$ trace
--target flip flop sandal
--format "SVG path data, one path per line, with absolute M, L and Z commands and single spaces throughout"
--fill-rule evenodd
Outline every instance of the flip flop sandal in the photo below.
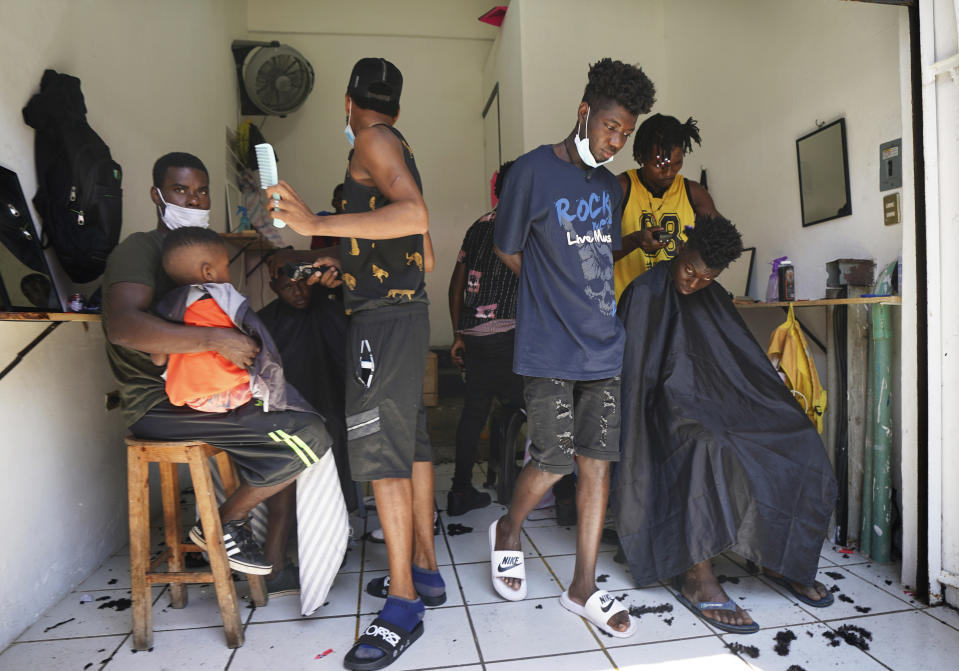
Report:
M 373 579 L 368 582 L 366 586 L 366 592 L 372 596 L 379 598 L 387 598 L 390 579 L 388 575 Z
M 610 626 L 607 621 L 620 612 L 629 612 L 626 608 L 605 590 L 598 590 L 589 597 L 584 605 L 580 605 L 570 598 L 567 590 L 561 594 L 560 601 L 561 605 L 569 611 L 585 619 L 609 635 L 619 638 L 627 638 L 632 636 L 638 628 L 635 619 L 629 616 L 629 628 L 625 631 L 620 631 Z
M 815 600 L 796 590 L 790 581 L 783 576 L 774 576 L 764 573 L 764 577 L 784 588 L 796 599 L 806 605 L 819 608 L 828 607 L 834 603 L 834 595 L 828 591 L 825 596 L 818 600 Z
M 495 550 L 496 532 L 498 520 L 494 520 L 489 528 L 489 541 L 491 556 L 491 577 L 494 589 L 503 598 L 510 601 L 516 601 L 523 600 L 527 594 L 527 585 L 524 555 L 522 551 L 512 550 Z M 505 584 L 501 578 L 513 578 L 522 580 L 520 588 L 515 590 Z
M 424 628 L 423 623 L 419 622 L 413 630 L 409 632 L 378 616 L 367 628 L 347 654 L 344 660 L 344 667 L 355 671 L 375 671 L 386 667 L 396 661 L 405 650 L 423 634 Z M 375 658 L 362 658 L 357 655 L 358 648 L 363 645 L 370 646 L 380 650 L 385 654 Z
M 388 575 L 370 580 L 366 586 L 366 592 L 370 595 L 379 598 L 388 598 L 389 585 L 390 579 Z M 447 598 L 445 592 L 441 595 L 435 596 L 424 595 L 417 590 L 417 594 L 426 606 L 438 606 L 444 604 Z
M 746 634 L 750 634 L 758 632 L 760 627 L 758 623 L 754 622 L 748 625 L 736 625 L 723 623 L 712 618 L 706 617 L 702 611 L 707 610 L 719 610 L 728 611 L 734 613 L 738 612 L 737 606 L 732 599 L 725 602 L 703 602 L 691 603 L 680 591 L 675 594 L 678 601 L 695 615 L 712 626 L 729 633 Z

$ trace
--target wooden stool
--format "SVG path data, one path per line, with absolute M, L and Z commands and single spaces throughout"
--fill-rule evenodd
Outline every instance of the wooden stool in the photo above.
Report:
M 243 645 L 244 637 L 237 596 L 223 541 L 223 533 L 209 467 L 209 458 L 214 455 L 227 497 L 237 488 L 237 476 L 227 453 L 201 441 L 180 441 L 172 442 L 150 441 L 128 437 L 126 441 L 128 452 L 128 480 L 133 628 L 133 650 L 145 650 L 153 645 L 151 585 L 169 583 L 171 595 L 171 608 L 182 608 L 187 605 L 187 583 L 214 583 L 228 647 L 234 649 Z M 179 486 L 177 464 L 189 464 L 199 518 L 208 547 L 207 552 L 211 570 L 203 572 L 184 571 L 184 553 L 202 551 L 195 545 L 184 541 L 179 508 Z M 157 462 L 160 473 L 166 548 L 155 560 L 150 561 L 150 531 L 148 467 L 150 462 Z M 258 575 L 247 575 L 253 604 L 263 606 L 267 601 L 264 578 Z M 165 563 L 167 571 L 154 571 L 156 567 Z

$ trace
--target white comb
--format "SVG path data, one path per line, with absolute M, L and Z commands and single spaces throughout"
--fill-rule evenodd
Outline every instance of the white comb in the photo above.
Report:
M 261 187 L 265 189 L 278 183 L 278 173 L 277 169 L 274 148 L 268 143 L 255 144 L 255 151 L 258 167 L 260 177 Z M 278 228 L 286 227 L 286 223 L 279 219 L 273 219 L 273 225 Z M 276 201 L 280 199 L 278 195 L 275 193 L 273 197 Z

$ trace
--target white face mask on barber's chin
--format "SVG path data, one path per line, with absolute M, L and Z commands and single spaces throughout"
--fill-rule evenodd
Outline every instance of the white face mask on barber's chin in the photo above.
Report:
M 165 207 L 161 212 L 161 219 L 170 230 L 185 227 L 197 227 L 208 228 L 209 224 L 210 210 L 194 208 L 188 208 L 168 203 L 164 200 L 161 192 L 159 188 L 155 187 L 161 201 Z
M 579 131 L 577 128 L 577 133 L 574 142 L 580 158 L 587 166 L 594 168 L 604 165 L 612 161 L 614 157 L 611 157 L 601 162 L 596 161 L 589 147 L 589 142 L 585 130 L 583 139 L 579 137 Z M 587 109 L 586 121 L 584 126 L 588 125 L 589 107 Z

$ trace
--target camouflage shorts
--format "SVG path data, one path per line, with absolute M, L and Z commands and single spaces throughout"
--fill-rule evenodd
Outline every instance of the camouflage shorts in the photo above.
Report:
M 620 376 L 588 381 L 533 377 L 524 377 L 524 391 L 528 421 L 528 435 L 532 443 L 530 447 L 531 460 L 543 471 L 559 474 L 573 473 L 574 455 L 605 461 L 618 461 L 621 417 L 620 408 Z

